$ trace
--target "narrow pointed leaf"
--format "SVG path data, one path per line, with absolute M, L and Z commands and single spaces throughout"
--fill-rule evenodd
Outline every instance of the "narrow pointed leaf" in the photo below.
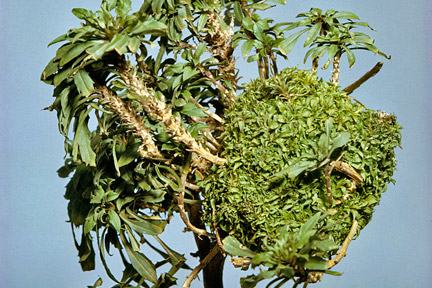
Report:
M 89 113 L 92 109 L 87 110 L 83 110 L 80 115 L 78 125 L 75 136 L 74 143 L 79 149 L 80 156 L 83 162 L 90 166 L 96 166 L 95 159 L 96 161 L 96 155 L 91 146 L 91 138 L 89 129 L 87 125 L 88 121 L 87 117 Z M 75 148 L 74 155 L 78 152 Z
M 121 222 L 120 218 L 117 213 L 113 210 L 109 210 L 108 213 L 108 220 L 109 222 L 116 231 L 120 231 L 121 229 Z
M 167 253 L 169 255 L 171 264 L 175 266 L 186 261 L 186 258 L 182 255 L 174 251 L 165 244 L 159 237 L 155 236 L 154 237 L 159 243 Z
M 337 12 L 334 14 L 333 15 L 334 18 L 349 19 L 359 19 L 359 17 L 355 14 L 353 12 L 345 11 L 339 11 L 341 12 Z
M 130 261 L 134 269 L 145 279 L 153 283 L 157 283 L 157 278 L 156 271 L 154 266 L 149 259 L 142 254 L 133 250 L 130 244 L 126 239 L 123 233 L 120 233 L 121 239 Z
M 351 49 L 350 49 L 344 45 L 342 47 L 345 52 L 346 52 L 348 60 L 349 66 L 349 68 L 352 68 L 355 62 L 355 56 Z
M 296 33 L 291 35 L 282 41 L 279 45 L 280 49 L 283 54 L 287 54 L 292 50 L 296 43 L 299 37 L 309 29 L 310 28 L 306 28 Z
M 308 32 L 306 36 L 306 41 L 305 39 L 304 47 L 308 46 L 311 43 L 319 36 L 322 26 L 322 22 L 320 22 L 313 25 Z
M 59 64 L 61 65 L 59 66 L 63 66 L 68 63 L 73 59 L 77 57 L 82 53 L 89 47 L 95 44 L 94 43 L 93 41 L 92 41 L 88 41 L 90 42 L 86 42 L 77 44 L 71 44 L 73 45 L 69 51 L 62 57 Z

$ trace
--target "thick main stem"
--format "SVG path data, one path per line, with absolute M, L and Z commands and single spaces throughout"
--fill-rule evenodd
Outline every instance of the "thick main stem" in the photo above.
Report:
M 212 258 L 203 269 L 204 288 L 223 288 L 223 270 L 225 258 L 218 250 L 218 253 L 212 257 Z M 217 245 L 216 241 L 211 241 L 207 236 L 201 236 L 194 234 L 195 239 L 198 249 L 198 254 L 200 261 L 203 261 L 206 257 L 211 252 L 215 245 Z M 192 225 L 199 228 L 203 229 L 205 228 L 201 220 L 202 213 L 200 204 L 194 204 L 192 205 L 188 205 L 188 209 L 189 219 Z

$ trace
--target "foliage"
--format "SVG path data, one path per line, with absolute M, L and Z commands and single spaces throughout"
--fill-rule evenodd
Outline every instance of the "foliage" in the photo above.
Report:
M 174 274 L 180 269 L 190 269 L 184 256 L 165 245 L 161 235 L 172 217 L 179 214 L 188 228 L 195 232 L 200 260 L 208 264 L 203 270 L 213 271 L 211 252 L 230 233 L 253 251 L 254 264 L 269 267 L 266 277 L 280 277 L 290 264 L 295 272 L 313 268 L 308 255 L 325 259 L 334 252 L 333 240 L 339 246 L 353 217 L 359 220 L 362 228 L 368 222 L 395 164 L 392 150 L 399 140 L 399 127 L 391 116 L 363 110 L 347 98 L 333 85 L 316 79 L 316 75 L 291 69 L 279 73 L 276 56 L 286 57 L 293 43 L 292 36 L 285 37 L 284 32 L 304 24 L 316 32 L 315 24 L 274 23 L 273 19 L 259 17 L 258 11 L 273 8 L 274 3 L 285 4 L 285 0 L 251 1 L 236 1 L 144 0 L 138 11 L 132 12 L 131 0 L 102 0 L 100 10 L 95 12 L 80 7 L 72 11 L 82 22 L 81 28 L 74 28 L 52 41 L 50 45 L 62 43 L 42 74 L 40 79 L 54 87 L 54 103 L 46 109 L 57 111 L 59 132 L 65 137 L 66 164 L 58 170 L 59 177 L 68 178 L 65 197 L 68 201 L 68 212 L 82 269 L 86 271 L 95 269 L 95 258 L 97 253 L 109 277 L 118 284 L 113 287 L 168 287 L 178 284 Z M 347 152 L 343 159 L 360 171 L 365 180 L 350 198 L 333 209 L 323 194 L 322 177 L 316 177 L 343 151 Z M 232 215 L 227 213 L 226 199 L 260 198 L 259 191 L 277 193 L 283 187 L 289 187 L 289 193 L 266 200 L 269 205 L 291 205 L 287 209 L 294 212 L 290 217 L 282 213 L 271 215 L 263 209 L 263 219 L 272 220 L 264 224 L 251 222 L 257 233 L 255 237 L 242 230 L 244 207 L 238 206 Z M 256 80 L 247 86 L 247 92 L 237 96 L 239 73 L 232 53 L 239 47 L 244 57 L 254 50 L 248 61 L 257 62 L 261 80 Z M 121 279 L 113 274 L 107 265 L 106 254 L 111 255 L 114 247 L 125 266 Z M 335 199 L 339 199 L 350 181 L 341 173 L 331 175 Z M 345 46 L 368 44 L 370 49 L 371 42 L 359 34 L 350 34 L 354 24 L 350 22 L 342 34 L 354 35 L 353 40 L 337 40 Z M 320 37 L 309 31 L 306 42 L 317 47 L 335 45 L 332 38 Z M 244 186 L 244 179 L 229 178 L 230 171 L 242 178 L 251 167 L 260 167 Z M 296 251 L 289 259 L 277 257 L 291 243 Z M 267 141 L 268 150 L 261 149 L 257 156 L 250 153 L 259 141 Z M 354 18 L 347 12 L 334 12 L 330 18 Z M 221 279 L 213 283 L 204 277 L 207 287 L 222 287 Z M 215 192 L 224 192 L 231 185 L 230 192 L 222 197 Z M 92 287 L 98 287 L 103 283 L 100 277 Z M 251 147 L 244 141 L 253 136 Z M 297 188 L 299 197 L 291 199 Z M 354 129 L 355 122 L 365 126 Z M 190 278 L 197 277 L 194 268 Z M 301 183 L 311 185 L 310 191 Z M 249 210 L 258 207 L 248 204 Z
M 395 121 L 394 115 L 366 110 L 360 105 L 351 101 L 345 94 L 328 82 L 317 80 L 311 72 L 293 69 L 287 69 L 271 79 L 257 79 L 248 84 L 236 103 L 226 113 L 225 129 L 220 138 L 225 147 L 222 154 L 227 160 L 226 164 L 214 170 L 205 183 L 205 206 L 207 210 L 206 218 L 209 223 L 215 222 L 220 230 L 235 237 L 245 246 L 256 252 L 265 252 L 269 245 L 281 232 L 297 234 L 302 224 L 319 212 L 328 214 L 320 225 L 327 227 L 326 234 L 340 246 L 349 233 L 353 219 L 358 220 L 360 230 L 371 220 L 374 206 L 378 204 L 382 192 L 386 190 L 386 183 L 393 181 L 391 177 L 396 164 L 394 150 L 400 143 L 400 127 Z M 352 179 L 340 171 L 335 171 L 331 176 L 332 197 L 336 200 L 332 205 L 326 192 L 326 177 L 324 171 L 326 166 L 339 160 L 347 163 L 366 179 L 354 191 L 350 191 Z M 334 250 L 330 249 L 327 257 L 334 255 Z

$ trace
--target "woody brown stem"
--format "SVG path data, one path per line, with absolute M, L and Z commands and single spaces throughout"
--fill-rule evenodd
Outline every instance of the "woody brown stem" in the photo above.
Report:
M 191 284 L 192 281 L 198 276 L 199 272 L 205 268 L 215 256 L 219 253 L 219 249 L 217 245 L 215 245 L 203 260 L 200 262 L 198 266 L 194 268 L 192 272 L 191 272 L 182 286 L 182 288 L 189 288 Z M 213 286 L 216 287 L 222 288 L 222 286 Z
M 358 224 L 358 220 L 353 220 L 353 222 L 350 231 L 348 235 L 345 239 L 340 250 L 337 254 L 335 258 L 328 261 L 328 269 L 330 269 L 339 263 L 346 255 L 347 250 L 350 243 L 354 237 L 357 231 Z
M 351 94 L 354 90 L 361 86 L 362 84 L 375 75 L 379 72 L 383 65 L 383 63 L 382 62 L 378 62 L 371 70 L 367 72 L 361 77 L 356 81 L 350 85 L 343 89 L 343 91 L 347 92 L 347 95 Z

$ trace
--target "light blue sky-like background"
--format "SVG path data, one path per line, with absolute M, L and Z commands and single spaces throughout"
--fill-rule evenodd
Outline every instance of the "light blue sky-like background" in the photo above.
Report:
M 57 177 L 56 171 L 63 161 L 63 140 L 57 131 L 56 114 L 40 110 L 52 103 L 52 88 L 38 80 L 41 72 L 59 46 L 45 48 L 50 41 L 70 28 L 78 27 L 79 23 L 70 10 L 78 6 L 97 10 L 100 1 L 79 0 L 69 1 L 0 0 L 0 11 L 0 150 L 0 287 L 10 288 L 27 287 L 53 287 L 76 288 L 92 284 L 101 276 L 104 280 L 103 288 L 111 286 L 100 263 L 94 272 L 81 272 L 67 219 L 66 202 L 63 197 L 66 181 Z M 398 288 L 413 287 L 428 288 L 432 282 L 432 194 L 430 190 L 431 170 L 431 113 L 432 103 L 430 99 L 432 54 L 430 50 L 432 29 L 432 3 L 426 0 L 338 1 L 320 0 L 287 0 L 287 5 L 271 10 L 270 15 L 278 21 L 292 21 L 298 13 L 307 11 L 312 7 L 353 11 L 377 30 L 373 35 L 379 48 L 393 57 L 391 62 L 385 61 L 381 72 L 357 90 L 353 95 L 370 108 L 397 114 L 399 123 L 403 126 L 403 150 L 397 150 L 398 170 L 395 174 L 396 185 L 390 185 L 375 213 L 372 221 L 349 247 L 348 255 L 334 270 L 345 273 L 342 277 L 325 276 L 322 282 L 310 287 L 387 287 Z M 377 62 L 385 59 L 360 51 L 354 69 L 348 70 L 345 57 L 342 66 L 341 86 L 345 87 L 371 68 Z M 187 256 L 194 251 L 191 235 L 181 233 L 182 227 L 170 225 L 163 239 Z M 226 262 L 225 287 L 238 287 L 240 272 Z M 256 67 L 239 60 L 241 73 L 245 80 L 257 76 Z M 305 51 L 298 44 L 286 65 L 293 66 L 302 62 Z M 188 272 L 178 275 L 180 287 Z M 202 287 L 202 283 L 196 280 L 191 287 Z M 326 80 L 330 73 L 321 73 Z M 113 262 L 115 272 L 119 270 Z

